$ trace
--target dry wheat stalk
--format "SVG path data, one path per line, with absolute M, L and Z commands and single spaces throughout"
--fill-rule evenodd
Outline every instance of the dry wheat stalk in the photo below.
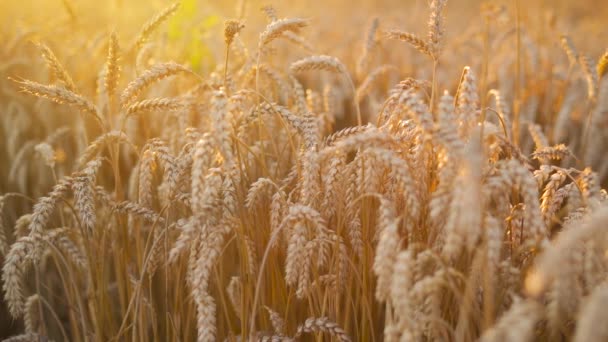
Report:
M 598 233 L 602 231 L 603 224 L 608 216 L 608 209 L 604 207 L 592 214 L 590 218 L 576 229 L 568 229 L 563 233 L 559 235 L 555 243 L 545 250 L 539 258 L 537 262 L 536 271 L 530 274 L 526 280 L 526 289 L 530 295 L 537 296 L 546 290 L 551 281 L 561 274 L 561 268 L 566 264 L 565 259 L 570 257 L 577 244 L 593 237 Z M 572 223 L 576 226 L 577 222 Z
M 169 98 L 156 98 L 152 99 L 148 99 L 132 103 L 126 110 L 126 116 L 128 117 L 132 116 L 141 112 L 154 111 L 163 111 L 172 112 L 180 110 L 184 106 L 183 101 L 179 99 Z
M 263 47 L 282 35 L 286 31 L 298 32 L 302 28 L 306 27 L 309 24 L 307 20 L 299 18 L 286 18 L 282 19 L 273 20 L 260 35 L 259 40 L 259 44 L 260 48 Z
M 247 196 L 245 202 L 245 207 L 252 209 L 254 208 L 254 206 L 259 199 L 265 197 L 265 192 L 268 193 L 267 189 L 271 189 L 278 186 L 268 178 L 261 178 L 252 183 L 248 191 Z
M 436 134 L 437 140 L 442 143 L 449 152 L 451 158 L 458 160 L 464 148 L 464 143 L 460 138 L 458 134 L 458 125 L 456 120 L 455 109 L 453 104 L 454 100 L 452 96 L 446 91 L 440 99 L 438 107 L 438 129 Z
M 428 40 L 431 47 L 432 51 L 433 58 L 438 59 L 441 53 L 443 41 L 443 37 L 445 33 L 444 25 L 443 20 L 443 10 L 446 5 L 447 0 L 432 0 L 430 4 L 430 12 L 431 10 L 428 26 L 429 31 L 428 36 Z
M 145 71 L 136 79 L 128 84 L 121 94 L 121 102 L 123 107 L 129 106 L 145 88 L 162 79 L 176 74 L 181 72 L 190 73 L 191 71 L 182 65 L 172 62 L 164 63 L 157 64 Z
M 578 60 L 580 64 L 584 74 L 587 82 L 588 94 L 588 99 L 592 100 L 596 100 L 598 84 L 598 74 L 592 66 L 592 61 L 588 56 L 584 55 L 580 55 Z
M 379 78 L 392 72 L 397 71 L 397 67 L 390 65 L 382 65 L 369 73 L 357 89 L 356 96 L 356 101 L 361 101 L 372 89 L 373 83 Z
M 261 8 L 261 9 L 265 14 L 272 23 L 278 19 L 276 9 L 271 5 L 266 5 Z
M 153 191 L 152 184 L 154 172 L 156 165 L 154 153 L 150 150 L 146 149 L 142 155 L 139 166 L 138 171 L 139 171 L 137 185 L 138 183 L 138 204 L 144 207 L 152 208 L 152 199 Z
M 63 230 L 51 239 L 49 239 L 49 242 L 56 246 L 64 255 L 69 260 L 75 264 L 79 269 L 84 271 L 87 270 L 88 265 L 88 261 L 81 251 L 81 243 L 74 242 L 71 238 L 67 236 L 69 230 Z
M 374 49 L 377 45 L 377 33 L 379 25 L 379 18 L 375 17 L 371 21 L 368 29 L 366 33 L 365 39 L 362 50 L 362 53 L 357 63 L 357 75 L 361 77 L 368 68 L 370 61 L 371 55 Z
M 416 50 L 433 58 L 433 48 L 423 39 L 414 34 L 398 30 L 390 30 L 385 33 L 385 36 L 389 39 L 393 39 L 403 41 L 413 46 Z
M 48 195 L 39 199 L 33 208 L 32 214 L 28 228 L 30 236 L 32 236 L 37 242 L 42 238 L 44 229 L 45 229 L 58 202 L 66 197 L 70 191 L 72 185 L 75 180 L 71 177 L 65 177 L 56 184 Z M 36 260 L 39 258 L 35 257 L 32 259 Z
M 93 191 L 92 187 L 94 184 L 95 175 L 84 175 L 75 177 L 72 186 L 74 194 L 75 207 L 79 215 L 80 221 L 86 233 L 89 234 L 94 230 L 96 222 L 95 208 Z
M 35 294 L 28 297 L 25 306 L 24 324 L 26 333 L 32 334 L 36 333 L 39 323 L 39 318 L 41 313 L 39 311 L 40 304 L 39 295 Z
M 280 37 L 283 38 L 297 46 L 301 47 L 303 49 L 307 52 L 311 53 L 315 50 L 312 44 L 307 40 L 303 37 L 294 32 L 290 31 L 284 31 L 281 35 Z
M 461 135 L 466 136 L 473 125 L 477 124 L 480 118 L 478 110 L 479 104 L 479 100 L 477 92 L 476 78 L 472 69 L 468 66 L 464 68 L 462 78 L 457 91 L 455 98 L 457 111 L 460 119 L 463 123 L 461 126 Z
M 69 74 L 57 59 L 52 51 L 49 47 L 42 43 L 38 43 L 38 48 L 42 51 L 42 55 L 46 62 L 48 67 L 51 71 L 56 79 L 62 82 L 66 89 L 75 93 L 77 92 L 74 82 Z
M 34 238 L 28 237 L 23 237 L 13 244 L 8 254 L 6 254 L 4 264 L 2 271 L 2 277 L 4 296 L 10 313 L 15 319 L 22 315 L 25 306 L 24 291 L 24 273 L 26 269 L 26 263 L 29 263 L 28 256 L 34 247 Z
M 563 48 L 567 55 L 568 59 L 570 63 L 570 67 L 574 66 L 576 64 L 579 57 L 578 52 L 575 47 L 570 37 L 566 35 L 562 35 L 560 40 Z
M 161 225 L 165 222 L 164 218 L 160 216 L 154 211 L 150 209 L 129 201 L 124 201 L 122 202 L 113 204 L 111 208 L 113 212 L 114 211 L 121 213 L 127 213 L 141 218 L 145 220 L 150 223 L 156 223 Z
M 455 259 L 462 252 L 472 252 L 476 246 L 481 236 L 483 219 L 482 214 L 484 208 L 481 183 L 482 179 L 481 169 L 483 164 L 483 149 L 480 139 L 480 135 L 475 132 L 465 148 L 464 155 L 458 174 L 454 180 L 454 188 L 453 197 L 445 228 L 446 234 L 443 252 L 448 258 Z
M 209 342 L 216 341 L 216 327 L 215 322 L 216 306 L 214 300 L 209 294 L 206 293 L 199 296 L 195 296 L 195 299 L 197 307 L 197 329 L 198 331 L 197 342 Z
M 65 103 L 75 107 L 86 114 L 92 115 L 99 123 L 102 128 L 103 126 L 103 121 L 98 112 L 97 108 L 87 99 L 65 88 L 52 85 L 45 85 L 35 82 L 27 80 L 17 81 L 21 88 L 21 90 L 32 95 L 45 98 L 60 104 Z
M 331 321 L 326 316 L 321 318 L 308 318 L 303 325 L 298 326 L 296 337 L 298 337 L 304 333 L 325 332 L 335 337 L 340 341 L 344 342 L 351 341 L 350 337 L 335 323 Z
M 232 132 L 232 113 L 229 107 L 229 103 L 225 93 L 221 91 L 214 92 L 212 96 L 211 103 L 212 108 L 211 115 L 214 137 L 217 145 L 223 157 L 226 164 L 230 165 L 233 161 L 233 156 L 231 136 Z
M 340 141 L 350 136 L 359 135 L 364 132 L 373 129 L 373 126 L 370 124 L 363 126 L 354 126 L 345 128 L 339 131 L 335 132 L 330 135 L 326 137 L 324 142 L 325 146 L 331 146 Z
M 245 253 L 247 261 L 247 269 L 248 273 L 252 276 L 256 276 L 258 270 L 257 263 L 258 255 L 255 243 L 252 239 L 245 235 L 244 238 L 244 245 Z
M 117 36 L 115 32 L 111 33 L 109 42 L 108 47 L 108 53 L 106 62 L 105 67 L 104 80 L 104 90 L 107 94 L 108 98 L 112 99 L 114 95 L 117 88 L 120 76 L 120 68 L 119 64 L 120 58 L 120 49 Z
M 50 144 L 49 144 L 45 142 L 43 143 L 37 144 L 34 148 L 34 149 L 44 160 L 46 165 L 50 167 L 50 168 L 54 168 L 55 166 L 55 152 Z
M 205 230 L 205 227 L 199 227 L 200 223 L 199 217 L 195 216 L 188 219 L 181 219 L 176 223 L 177 228 L 181 231 L 179 236 L 176 240 L 173 246 L 169 252 L 169 255 L 167 263 L 172 265 L 180 257 L 182 253 L 190 247 L 192 250 L 192 245 L 188 244 L 192 242 L 195 237 L 196 230 L 201 229 Z
M 573 341 L 599 341 L 608 339 L 608 331 L 605 326 L 597 323 L 596 319 L 603 316 L 608 299 L 608 295 L 606 285 L 604 284 L 595 288 L 586 301 L 586 303 L 583 307 L 577 322 L 576 332 L 573 338 Z
M 533 154 L 533 158 L 540 160 L 561 160 L 573 155 L 565 144 L 559 144 L 554 146 L 545 146 L 541 148 L 537 148 Z
M 391 285 L 391 281 L 397 257 L 400 251 L 400 239 L 398 231 L 399 223 L 393 204 L 382 198 L 382 207 L 381 216 L 379 220 L 380 224 L 380 236 L 377 248 L 377 253 L 374 259 L 373 270 L 377 277 L 376 296 L 379 300 L 386 300 L 389 296 Z
M 520 299 L 514 303 L 508 311 L 502 316 L 494 327 L 483 334 L 480 341 L 531 341 L 534 337 L 534 328 L 536 323 L 541 317 L 541 307 L 537 302 L 530 300 L 526 300 Z
M 290 66 L 290 72 L 295 73 L 311 70 L 321 70 L 335 72 L 344 76 L 347 80 L 356 97 L 356 89 L 345 65 L 337 59 L 337 58 L 325 55 L 320 55 L 316 56 L 312 56 L 304 58 L 292 63 Z M 357 121 L 357 125 L 362 125 L 362 119 L 358 101 L 355 101 L 355 109 Z
M 198 209 L 202 209 L 202 205 L 205 201 L 205 198 L 201 197 L 205 191 L 205 177 L 212 164 L 215 147 L 209 134 L 205 134 L 197 143 L 194 152 L 192 166 L 191 188 L 193 208 Z
M 547 138 L 543 132 L 540 126 L 536 124 L 531 123 L 528 125 L 528 129 L 533 140 L 535 144 L 537 150 L 546 148 L 550 145 Z
M 224 27 L 224 36 L 226 44 L 226 45 L 230 45 L 234 39 L 235 36 L 244 28 L 244 24 L 238 20 L 229 20 L 225 22 Z
M 145 23 L 137 35 L 131 48 L 138 50 L 144 45 L 151 34 L 157 28 L 173 14 L 179 9 L 180 4 L 181 3 L 177 2 L 169 6 L 164 9 L 148 21 Z
M 290 67 L 291 72 L 295 73 L 302 72 L 310 70 L 321 70 L 330 71 L 345 75 L 348 75 L 348 72 L 345 66 L 336 58 L 331 56 L 323 55 L 316 56 L 312 56 L 301 59 L 291 64 Z
M 282 317 L 278 313 L 267 306 L 265 306 L 265 308 L 269 315 L 274 331 L 274 333 L 280 335 L 284 335 L 285 333 L 285 323 Z
M 306 261 L 306 250 L 305 246 L 308 242 L 306 236 L 306 227 L 302 222 L 298 222 L 292 230 L 289 241 L 287 251 L 287 255 L 285 265 L 285 281 L 287 285 L 293 286 L 298 283 L 298 278 L 300 273 L 304 272 L 303 266 Z
M 239 319 L 241 315 L 242 291 L 242 282 L 239 276 L 232 276 L 229 283 L 226 288 L 226 292 L 233 308 Z
M 134 147 L 125 133 L 117 130 L 114 130 L 103 134 L 99 136 L 92 142 L 87 147 L 82 153 L 78 161 L 78 164 L 81 169 L 84 165 L 90 161 L 107 146 L 110 146 L 116 143 L 126 143 L 133 147 Z

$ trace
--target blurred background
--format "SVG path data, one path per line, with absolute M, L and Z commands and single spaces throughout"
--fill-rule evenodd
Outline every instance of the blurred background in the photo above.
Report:
M 183 0 L 177 13 L 169 21 L 165 30 L 160 30 L 164 42 L 173 46 L 174 57 L 182 62 L 188 61 L 201 71 L 211 70 L 218 59 L 222 59 L 223 48 L 215 48 L 219 44 L 223 44 L 222 33 L 224 19 L 244 17 L 247 28 L 241 33 L 246 43 L 255 44 L 255 39 L 266 23 L 260 8 L 265 5 L 273 5 L 277 10 L 279 17 L 297 16 L 310 18 L 316 28 L 303 33 L 325 53 L 339 56 L 353 47 L 353 39 L 359 39 L 371 16 L 379 16 L 384 28 L 397 28 L 414 32 L 424 32 L 428 9 L 427 0 L 325 0 L 287 1 L 255 0 L 214 1 L 198 0 Z M 91 43 L 106 37 L 110 31 L 116 31 L 122 41 L 127 41 L 134 36 L 146 20 L 175 1 L 120 0 L 96 1 L 88 0 L 32 0 L 28 1 L 0 1 L 0 41 L 7 43 L 17 36 L 27 33 L 32 39 L 51 40 L 59 36 L 63 40 L 83 37 Z M 608 36 L 608 26 L 603 24 L 608 16 L 608 10 L 596 0 L 521 0 L 521 20 L 530 26 L 550 22 L 562 33 L 570 35 L 581 48 L 591 49 L 590 54 L 602 53 L 604 46 L 586 46 L 585 36 L 577 36 L 578 32 L 595 32 L 597 37 Z M 503 6 L 508 13 L 514 14 L 516 1 L 449 0 L 447 8 L 448 39 L 462 36 L 468 29 L 480 23 L 480 4 L 487 3 Z M 76 44 L 72 53 L 83 52 Z M 339 39 L 318 39 L 319 36 Z M 323 42 L 333 42 L 324 46 Z

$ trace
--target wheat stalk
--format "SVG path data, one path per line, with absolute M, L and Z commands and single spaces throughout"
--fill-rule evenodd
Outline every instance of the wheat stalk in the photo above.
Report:
M 121 102 L 123 107 L 130 105 L 141 92 L 152 84 L 172 75 L 183 72 L 190 73 L 190 70 L 179 64 L 171 62 L 158 64 L 145 71 L 136 79 L 128 84 L 121 94 Z
M 16 81 L 20 86 L 22 91 L 38 97 L 43 97 L 60 104 L 65 103 L 75 107 L 85 114 L 92 115 L 95 120 L 99 123 L 100 127 L 104 127 L 104 121 L 100 116 L 96 107 L 87 99 L 65 88 L 51 85 L 45 85 L 35 82 L 27 80 Z
M 76 93 L 77 91 L 75 84 L 70 75 L 58 60 L 50 48 L 43 43 L 39 43 L 38 47 L 41 51 L 42 55 L 46 62 L 48 67 L 56 78 L 64 84 L 66 90 Z
M 131 50 L 138 50 L 144 45 L 151 34 L 165 21 L 179 9 L 181 3 L 177 2 L 167 7 L 160 12 L 144 24 L 138 34 L 137 34 L 133 44 Z

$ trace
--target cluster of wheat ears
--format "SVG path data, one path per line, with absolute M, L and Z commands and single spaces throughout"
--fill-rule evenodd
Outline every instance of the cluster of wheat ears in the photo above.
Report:
M 0 253 L 3 297 L 11 318 L 24 331 L 5 341 L 245 341 L 335 340 L 340 341 L 514 341 L 551 340 L 606 341 L 608 305 L 608 194 L 600 188 L 608 173 L 608 159 L 602 158 L 608 137 L 608 53 L 594 60 L 577 50 L 574 38 L 556 35 L 540 46 L 531 32 L 508 8 L 484 5 L 480 17 L 485 23 L 467 37 L 469 48 L 481 52 L 471 66 L 459 65 L 460 79 L 447 80 L 445 68 L 455 68 L 444 30 L 445 0 L 431 0 L 427 37 L 385 26 L 373 18 L 348 62 L 318 52 L 306 36 L 312 19 L 278 17 L 274 7 L 263 7 L 268 24 L 249 49 L 240 37 L 249 29 L 242 19 L 225 21 L 222 60 L 213 73 L 203 76 L 184 63 L 157 60 L 149 38 L 180 5 L 172 5 L 146 23 L 131 44 L 120 44 L 117 32 L 99 37 L 90 49 L 106 60 L 100 72 L 74 78 L 58 53 L 41 41 L 30 44 L 27 31 L 4 44 L 5 56 L 22 56 L 3 66 L 2 111 L 2 189 L 0 200 Z M 22 79 L 35 59 L 45 64 L 39 80 Z M 408 79 L 400 62 L 415 65 Z M 489 54 L 499 55 L 499 68 L 492 64 Z M 490 30 L 496 24 L 513 29 Z

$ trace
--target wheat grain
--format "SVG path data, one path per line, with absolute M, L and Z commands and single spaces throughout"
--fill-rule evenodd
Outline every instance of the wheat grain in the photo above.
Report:
M 16 241 L 11 247 L 10 251 L 6 254 L 2 272 L 2 276 L 4 296 L 10 313 L 13 318 L 19 318 L 23 312 L 25 304 L 24 295 L 24 273 L 26 269 L 26 263 L 28 263 L 28 255 L 34 247 L 34 239 L 30 237 L 23 237 Z
M 600 230 L 608 212 L 605 207 L 596 212 L 582 225 L 577 229 L 569 229 L 559 236 L 555 244 L 549 248 L 540 256 L 537 266 L 537 272 L 530 276 L 534 281 L 528 279 L 527 283 L 530 284 L 527 289 L 531 295 L 538 295 L 543 291 L 554 277 L 561 273 L 561 268 L 565 263 L 562 261 L 571 254 L 564 251 L 572 251 L 573 247 L 581 241 L 592 237 L 599 230 Z
M 34 148 L 36 152 L 40 154 L 43 159 L 45 160 L 45 164 L 51 168 L 55 168 L 55 152 L 50 144 L 46 143 L 39 143 L 41 144 L 37 144 Z
M 371 21 L 368 29 L 366 33 L 365 39 L 362 50 L 362 53 L 357 63 L 357 75 L 359 76 L 363 75 L 365 71 L 367 71 L 373 51 L 377 45 L 377 33 L 379 25 L 379 18 L 375 17 Z
M 341 74 L 348 75 L 348 72 L 345 66 L 336 58 L 331 56 L 323 55 L 319 55 L 317 56 L 312 56 L 301 59 L 291 64 L 290 67 L 291 72 L 294 73 L 302 72 L 310 70 L 319 70 L 330 71 L 335 72 Z
M 579 57 L 578 52 L 575 47 L 570 37 L 566 35 L 562 35 L 560 40 L 562 45 L 562 47 L 566 53 L 571 67 L 576 64 L 577 61 Z
M 258 199 L 263 196 L 265 191 L 270 187 L 276 187 L 276 184 L 267 178 L 260 178 L 253 183 L 249 189 L 245 202 L 245 207 L 253 209 L 255 204 Z
M 119 64 L 120 58 L 120 49 L 116 33 L 113 32 L 110 36 L 108 47 L 108 53 L 105 68 L 103 84 L 104 84 L 104 91 L 106 92 L 109 99 L 112 99 L 118 86 L 120 74 L 120 68 Z
M 392 204 L 383 199 L 382 201 L 383 207 L 379 221 L 381 226 L 380 231 L 380 238 L 378 244 L 377 253 L 374 259 L 373 270 L 377 276 L 376 297 L 381 300 L 385 300 L 389 296 L 393 271 L 399 251 L 400 238 L 398 232 L 398 220 L 394 211 Z
M 128 213 L 140 217 L 150 223 L 164 224 L 164 218 L 160 216 L 154 211 L 148 208 L 143 207 L 135 203 L 128 201 L 122 201 L 124 202 L 117 203 L 112 206 L 112 210 L 121 213 Z
M 121 102 L 123 107 L 129 106 L 144 89 L 164 78 L 177 74 L 181 72 L 190 73 L 191 71 L 185 67 L 179 64 L 172 62 L 166 63 L 156 64 L 149 69 L 145 71 L 133 81 L 128 84 L 121 94 Z
M 235 36 L 244 28 L 244 24 L 237 20 L 229 20 L 225 22 L 224 29 L 224 36 L 226 44 L 226 45 L 230 45 L 234 39 Z
M 145 23 L 137 35 L 134 41 L 133 45 L 133 49 L 140 49 L 144 45 L 151 34 L 157 28 L 172 15 L 179 9 L 181 3 L 177 2 L 169 6 L 164 9 L 148 21 Z
M 101 152 L 104 147 L 109 146 L 115 143 L 126 143 L 133 147 L 135 147 L 124 132 L 114 130 L 103 134 L 99 136 L 92 142 L 87 147 L 82 153 L 78 161 L 78 164 L 81 169 L 84 165 L 96 157 L 97 154 Z
M 363 97 L 369 94 L 372 88 L 372 83 L 382 76 L 392 71 L 397 71 L 396 67 L 389 65 L 384 65 L 375 69 L 371 72 L 368 75 L 359 86 L 356 93 L 356 101 L 361 101 Z
M 335 323 L 331 321 L 326 316 L 321 318 L 308 318 L 305 323 L 299 326 L 296 336 L 298 336 L 304 333 L 310 333 L 319 331 L 321 332 L 325 332 L 335 337 L 340 341 L 344 342 L 351 341 L 350 337 Z
M 588 94 L 588 99 L 592 100 L 596 100 L 598 84 L 598 75 L 595 69 L 592 68 L 592 64 L 591 60 L 588 56 L 584 55 L 580 55 L 578 59 L 585 76 L 587 82 Z
M 39 301 L 39 296 L 36 294 L 29 297 L 28 298 L 25 305 L 25 310 L 24 321 L 25 329 L 26 333 L 32 334 L 37 331 L 39 316 L 40 316 L 39 309 L 40 304 Z
M 462 80 L 459 86 L 455 99 L 459 115 L 464 124 L 462 130 L 462 134 L 466 136 L 472 125 L 476 124 L 479 118 L 477 110 L 479 105 L 479 99 L 477 93 L 476 78 L 470 67 L 465 67 L 463 71 Z
M 285 323 L 283 319 L 277 312 L 266 306 L 265 307 L 265 308 L 269 315 L 274 331 L 274 333 L 280 335 L 284 335 L 285 331 Z
M 428 40 L 431 47 L 432 51 L 433 58 L 438 59 L 441 53 L 442 46 L 443 42 L 443 37 L 445 33 L 444 25 L 443 20 L 443 10 L 446 5 L 447 0 L 433 0 L 430 4 L 430 12 L 431 10 L 428 26 L 429 31 L 428 36 Z
M 542 131 L 540 126 L 536 124 L 528 124 L 528 129 L 534 141 L 537 150 L 543 149 L 548 147 L 549 145 L 548 139 Z
M 131 104 L 126 110 L 126 116 L 129 117 L 141 112 L 154 111 L 167 111 L 165 112 L 177 111 L 183 107 L 183 103 L 180 99 L 164 98 L 157 98 L 153 99 L 148 99 L 136 102 Z
M 602 316 L 604 312 L 608 297 L 607 298 L 606 286 L 602 285 L 597 287 L 590 295 L 585 304 L 579 317 L 575 335 L 572 341 L 600 341 L 608 338 L 608 332 L 605 326 L 596 324 L 595 318 Z
M 417 50 L 422 53 L 428 55 L 429 57 L 433 57 L 433 49 L 426 41 L 414 34 L 402 31 L 396 30 L 390 30 L 385 33 L 385 36 L 389 39 L 391 39 L 403 41 L 413 46 Z
M 50 48 L 43 43 L 39 43 L 38 47 L 41 51 L 42 55 L 46 62 L 48 67 L 56 78 L 64 84 L 66 90 L 73 92 L 77 92 L 74 82 L 69 74 L 58 60 Z
M 103 128 L 103 121 L 99 114 L 97 109 L 91 102 L 80 95 L 61 87 L 50 85 L 49 86 L 27 80 L 18 81 L 22 91 L 38 97 L 43 97 L 60 104 L 65 103 L 75 107 L 85 114 L 92 115 L 99 123 Z
M 266 5 L 261 8 L 261 9 L 265 14 L 272 23 L 278 19 L 276 9 L 271 5 Z
M 534 329 L 535 323 L 540 319 L 540 308 L 539 304 L 533 301 L 524 300 L 520 300 L 515 302 L 509 310 L 499 320 L 495 327 L 485 332 L 482 336 L 481 341 L 528 341 L 533 339 L 534 335 Z
M 306 261 L 306 250 L 305 245 L 307 244 L 306 233 L 306 226 L 299 221 L 292 230 L 289 241 L 285 266 L 285 281 L 287 285 L 294 286 L 298 281 L 299 274 L 304 272 L 303 266 Z
M 554 146 L 547 146 L 537 149 L 533 154 L 533 158 L 541 160 L 561 160 L 566 158 L 572 155 L 571 151 L 563 144 L 559 144 Z
M 287 18 L 283 19 L 279 19 L 272 21 L 260 35 L 259 40 L 259 46 L 263 47 L 282 35 L 284 32 L 289 31 L 296 32 L 305 27 L 308 26 L 308 21 L 304 19 L 298 18 Z
M 216 307 L 215 303 L 213 299 L 210 295 L 205 293 L 201 295 L 201 297 L 196 299 L 197 309 L 197 327 L 198 333 L 197 342 L 210 342 L 216 340 L 216 324 L 215 326 L 216 318 L 215 319 L 216 311 Z

